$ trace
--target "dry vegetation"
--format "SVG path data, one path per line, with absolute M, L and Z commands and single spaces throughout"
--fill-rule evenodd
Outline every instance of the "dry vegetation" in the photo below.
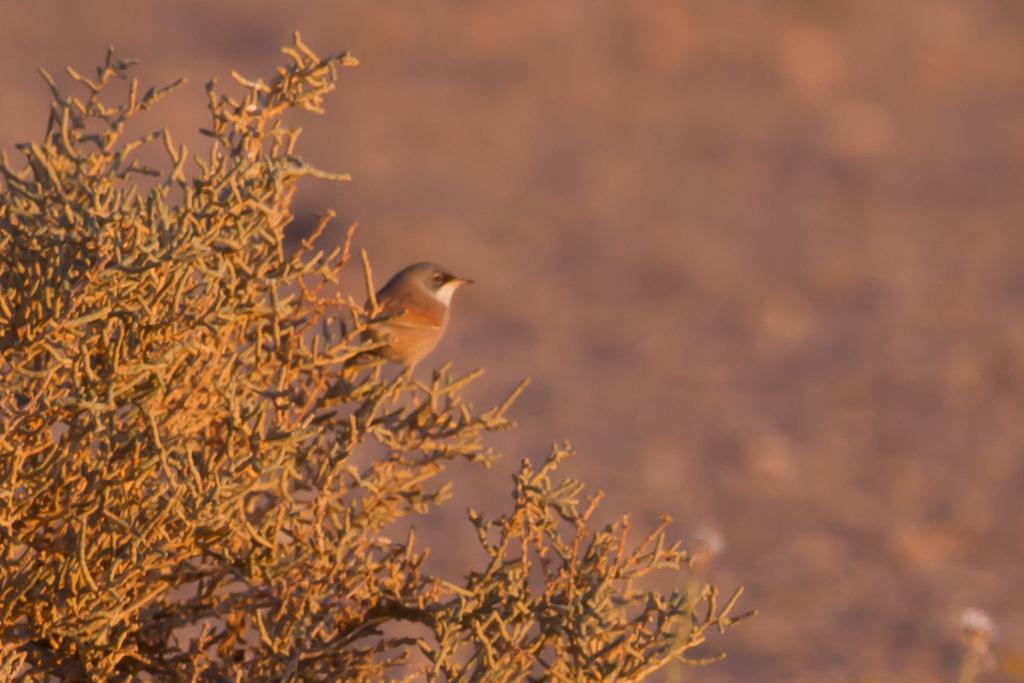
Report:
M 638 542 L 628 540 L 626 521 L 597 530 L 587 523 L 600 496 L 581 499 L 582 485 L 554 471 L 569 450 L 557 448 L 541 467 L 523 463 L 515 479 L 511 512 L 492 520 L 469 512 L 488 562 L 467 570 L 459 583 L 424 574 L 425 550 L 416 548 L 410 522 L 452 495 L 439 476 L 453 458 L 487 462 L 495 455 L 483 444 L 484 433 L 510 427 L 506 414 L 522 385 L 500 405 L 478 413 L 459 394 L 478 373 L 456 378 L 443 368 L 427 384 L 383 376 L 381 367 L 348 362 L 369 348 L 359 340 L 373 314 L 332 286 L 349 259 L 348 244 L 326 254 L 315 245 L 331 216 L 290 256 L 283 237 L 299 178 L 348 179 L 307 166 L 293 153 L 299 130 L 281 122 L 289 108 L 318 112 L 341 68 L 357 63 L 347 54 L 320 59 L 297 39 L 285 52 L 292 62 L 266 83 L 236 76 L 240 100 L 209 89 L 209 153 L 193 158 L 164 130 L 129 139 L 130 122 L 175 87 L 141 91 L 126 62 L 109 55 L 94 79 L 68 72 L 86 96 L 70 97 L 47 75 L 54 100 L 45 139 L 18 147 L 25 165 L 2 159 L 3 193 L 0 197 L 0 592 L 0 676 L 78 680 L 377 680 L 390 676 L 419 676 L 432 680 L 497 680 L 549 676 L 555 680 L 638 680 L 703 643 L 709 630 L 730 627 L 738 592 L 720 604 L 717 589 L 686 570 L 693 557 L 658 529 Z M 678 573 L 678 591 L 663 595 L 644 588 L 643 577 L 660 570 Z M 139 160 L 150 147 L 163 145 L 168 161 L 151 168 Z M 357 467 L 354 455 L 374 445 L 385 454 Z M 372 273 L 364 257 L 365 284 L 372 292 Z

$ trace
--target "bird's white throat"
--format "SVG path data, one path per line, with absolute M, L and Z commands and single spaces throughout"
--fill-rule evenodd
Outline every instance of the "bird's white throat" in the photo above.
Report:
M 455 291 L 462 283 L 456 279 L 451 281 L 447 282 L 434 292 L 434 297 L 440 302 L 446 306 L 450 304 L 453 295 Z

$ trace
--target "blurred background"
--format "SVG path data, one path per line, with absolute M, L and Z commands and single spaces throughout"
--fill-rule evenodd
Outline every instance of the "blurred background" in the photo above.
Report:
M 305 117 L 299 151 L 314 164 L 354 174 L 350 185 L 309 182 L 296 200 L 297 235 L 328 207 L 337 210 L 336 237 L 353 220 L 381 278 L 413 260 L 436 260 L 479 283 L 459 293 L 449 334 L 430 362 L 488 369 L 471 394 L 479 404 L 494 400 L 525 375 L 535 381 L 516 411 L 521 428 L 493 439 L 506 456 L 492 471 L 457 466 L 456 498 L 428 531 L 435 572 L 454 572 L 479 559 L 464 512 L 467 503 L 495 514 L 508 508 L 509 475 L 522 458 L 540 460 L 553 440 L 569 439 L 580 452 L 565 471 L 606 492 L 605 519 L 629 512 L 638 537 L 669 512 L 675 536 L 723 543 L 710 571 L 723 588 L 748 587 L 742 605 L 762 613 L 712 644 L 730 651 L 725 663 L 665 678 L 710 681 L 954 681 L 960 659 L 960 615 L 967 606 L 985 610 L 996 623 L 996 670 L 981 680 L 1024 680 L 1024 233 L 1024 5 L 1017 0 L 884 0 L 456 2 L 34 2 L 7 4 L 0 28 L 0 149 L 42 134 L 49 96 L 34 67 L 92 69 L 109 45 L 142 62 L 137 72 L 148 85 L 187 75 L 190 84 L 145 119 L 155 128 L 170 126 L 177 140 L 201 145 L 206 80 L 215 75 L 226 88 L 230 67 L 250 76 L 268 76 L 295 28 L 319 53 L 350 49 L 363 65 L 346 71 L 324 117 Z M 352 269 L 342 282 L 361 297 L 360 275 Z

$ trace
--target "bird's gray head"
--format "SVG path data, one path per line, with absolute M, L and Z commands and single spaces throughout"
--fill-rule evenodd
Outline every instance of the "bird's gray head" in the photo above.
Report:
M 428 262 L 421 262 L 409 266 L 396 274 L 388 284 L 386 288 L 403 281 L 424 291 L 445 305 L 449 304 L 454 293 L 462 285 L 472 283 L 470 280 L 456 276 L 446 268 L 437 264 Z

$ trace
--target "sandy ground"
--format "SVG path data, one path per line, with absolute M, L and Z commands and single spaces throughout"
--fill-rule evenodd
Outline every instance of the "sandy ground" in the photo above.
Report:
M 235 67 L 250 75 L 267 74 L 294 28 L 321 52 L 349 48 L 363 65 L 346 73 L 325 117 L 306 120 L 301 150 L 311 161 L 355 176 L 348 186 L 310 183 L 297 201 L 297 231 L 328 206 L 361 225 L 357 246 L 368 248 L 382 275 L 414 260 L 434 259 L 480 283 L 458 295 L 451 331 L 431 360 L 489 369 L 472 395 L 483 404 L 528 374 L 535 382 L 516 412 L 522 428 L 494 440 L 508 455 L 492 472 L 456 467 L 458 502 L 445 510 L 428 536 L 440 544 L 433 567 L 450 573 L 476 558 L 462 510 L 467 503 L 497 511 L 517 461 L 542 457 L 551 441 L 569 438 L 581 453 L 566 469 L 607 492 L 606 517 L 629 511 L 641 529 L 668 511 L 685 539 L 711 528 L 727 542 L 713 574 L 727 588 L 743 583 L 761 616 L 716 643 L 731 652 L 727 662 L 683 677 L 708 681 L 953 681 L 958 661 L 957 618 L 966 605 L 987 609 L 999 627 L 997 681 L 1024 680 L 1024 419 L 1024 232 L 1024 6 L 1013 0 L 856 0 L 573 2 L 68 3 L 39 0 L 7 4 L 0 27 L 0 149 L 41 133 L 47 94 L 33 68 L 96 65 L 108 43 L 143 61 L 139 73 L 151 83 L 189 75 L 190 85 L 150 117 L 154 128 L 169 125 L 188 143 L 204 120 L 202 83 Z

